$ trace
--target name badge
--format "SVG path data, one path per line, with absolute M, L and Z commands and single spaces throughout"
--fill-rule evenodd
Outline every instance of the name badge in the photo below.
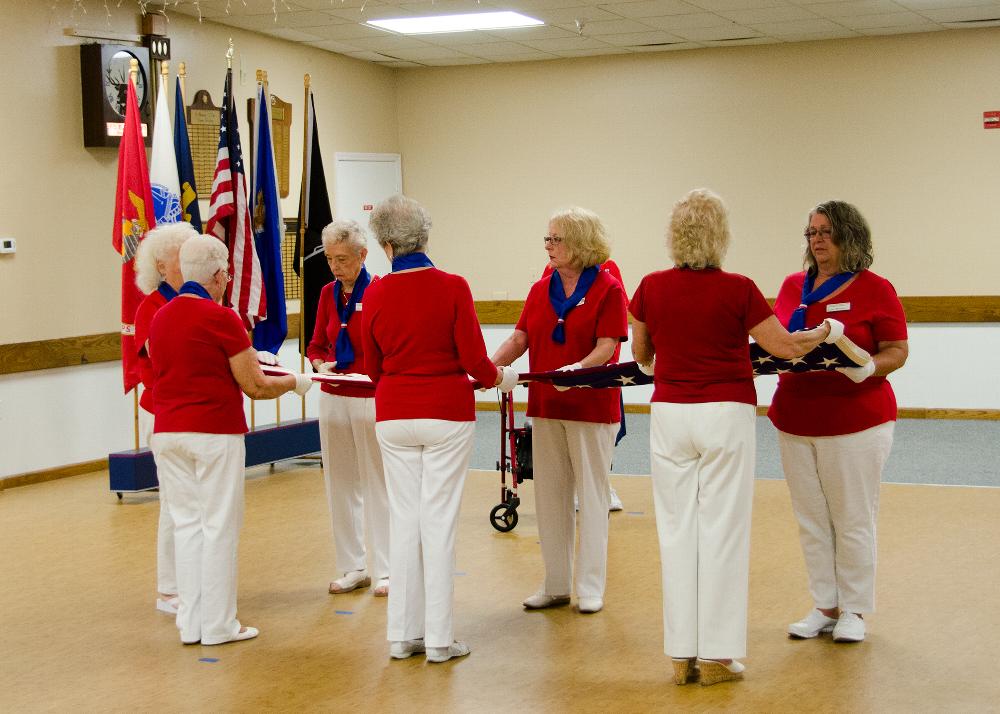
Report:
M 580 301 L 576 304 L 579 306 L 581 306 L 585 304 L 585 302 L 586 298 L 584 297 L 580 299 Z
M 826 312 L 828 313 L 841 312 L 850 310 L 851 305 L 848 301 L 844 303 L 835 303 L 827 305 Z
M 362 302 L 358 301 L 355 305 L 355 311 L 358 312 L 362 311 Z

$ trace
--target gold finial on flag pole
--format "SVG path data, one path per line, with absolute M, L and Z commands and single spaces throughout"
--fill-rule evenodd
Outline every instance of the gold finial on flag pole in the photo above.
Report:
M 186 79 L 186 63 L 182 61 L 179 63 L 178 70 L 178 77 L 180 86 L 181 98 L 184 103 L 186 103 L 186 91 L 185 87 Z
M 263 70 L 258 68 L 256 71 L 256 80 L 258 84 L 262 84 L 264 80 L 264 72 Z
M 160 63 L 160 73 L 163 78 L 163 81 L 168 81 L 169 73 L 169 60 L 161 60 Z
M 139 63 L 137 59 L 133 58 L 129 62 L 129 70 L 130 78 L 133 84 L 133 85 L 137 86 L 139 73 Z
M 227 68 L 231 70 L 232 68 L 232 61 L 234 54 L 234 44 L 232 38 L 229 38 L 229 45 L 228 49 L 226 53 L 227 64 Z

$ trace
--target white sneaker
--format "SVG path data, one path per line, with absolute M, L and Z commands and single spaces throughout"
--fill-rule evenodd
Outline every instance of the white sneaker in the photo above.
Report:
M 579 598 L 578 603 L 578 609 L 580 613 L 587 614 L 597 613 L 603 609 L 603 600 L 600 598 Z
M 371 579 L 366 570 L 359 570 L 345 573 L 342 577 L 331 582 L 329 586 L 329 594 L 343 594 L 363 587 L 367 587 L 371 585 Z
M 833 640 L 836 642 L 860 642 L 865 639 L 866 631 L 865 621 L 856 613 L 844 611 L 841 615 L 833 629 Z
M 552 607 L 565 605 L 570 602 L 570 595 L 551 596 L 541 591 L 530 596 L 523 601 L 523 607 L 528 610 L 542 609 Z
M 623 509 L 623 503 L 615 490 L 612 486 L 609 490 L 609 512 L 622 511 Z
M 456 640 L 448 647 L 430 647 L 426 648 L 426 661 L 437 663 L 448 661 L 452 658 L 465 656 L 469 654 L 471 650 L 467 644 Z
M 788 626 L 787 631 L 791 637 L 799 639 L 809 639 L 817 637 L 821 633 L 830 632 L 838 622 L 837 618 L 832 618 L 825 615 L 818 609 L 813 609 L 805 618 Z
M 175 596 L 165 600 L 161 597 L 157 597 L 156 602 L 156 610 L 162 612 L 175 616 L 177 615 L 179 604 L 179 596 Z
M 423 638 L 414 640 L 400 641 L 393 641 L 390 646 L 390 656 L 395 659 L 404 659 L 408 658 L 414 654 L 425 653 L 425 646 Z

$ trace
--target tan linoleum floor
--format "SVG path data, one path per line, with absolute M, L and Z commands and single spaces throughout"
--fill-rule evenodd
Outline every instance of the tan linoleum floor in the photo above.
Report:
M 973 712 L 1000 711 L 1000 489 L 883 485 L 880 527 L 879 612 L 869 617 L 869 640 L 857 645 L 788 640 L 783 628 L 810 608 L 796 528 L 783 481 L 757 481 L 754 506 L 748 667 L 745 681 L 708 687 L 673 685 L 663 651 L 658 553 L 649 477 L 614 477 L 627 511 L 612 515 L 606 609 L 584 617 L 572 607 L 526 614 L 519 604 L 542 580 L 531 484 L 522 490 L 521 522 L 511 534 L 499 534 L 488 523 L 488 513 L 499 497 L 498 474 L 473 471 L 468 479 L 460 526 L 456 583 L 456 631 L 473 648 L 470 657 L 440 665 L 426 665 L 422 657 L 392 661 L 385 640 L 385 601 L 362 591 L 335 597 L 325 593 L 332 571 L 332 547 L 321 474 L 316 467 L 287 465 L 272 473 L 256 468 L 247 483 L 247 509 L 240 549 L 240 619 L 263 632 L 257 640 L 214 647 L 182 646 L 170 618 L 154 611 L 154 544 L 158 506 L 155 495 L 128 496 L 121 503 L 107 489 L 107 472 L 0 491 L 0 712 L 69 711 L 80 712 L 361 711 L 382 712 L 644 712 L 648 711 Z

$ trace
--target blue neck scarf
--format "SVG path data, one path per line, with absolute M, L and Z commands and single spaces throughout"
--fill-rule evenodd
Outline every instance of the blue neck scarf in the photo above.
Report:
M 561 344 L 565 344 L 565 332 L 564 325 L 566 316 L 571 309 L 577 306 L 587 293 L 599 274 L 598 266 L 592 266 L 583 270 L 578 280 L 575 291 L 567 298 L 559 272 L 554 270 L 550 276 L 549 291 L 550 302 L 557 316 L 557 323 L 552 335 L 553 341 Z
M 392 272 L 397 272 L 403 270 L 422 267 L 435 267 L 425 253 L 421 252 L 415 252 L 393 258 L 392 263 Z
M 790 316 L 787 327 L 789 332 L 794 332 L 805 329 L 806 313 L 808 306 L 827 297 L 842 286 L 856 274 L 852 272 L 843 272 L 829 279 L 821 286 L 813 290 L 816 274 L 807 271 L 802 289 L 801 302 L 798 308 Z
M 188 281 L 183 284 L 178 292 L 179 295 L 189 294 L 215 301 L 202 284 L 192 281 Z
M 166 299 L 167 303 L 179 295 L 168 282 L 162 281 L 156 290 Z
M 336 281 L 334 289 L 334 299 L 340 321 L 340 326 L 335 345 L 335 356 L 337 368 L 341 369 L 353 363 L 355 359 L 353 347 L 348 332 L 348 322 L 355 311 L 357 303 L 361 302 L 364 292 L 370 281 L 370 276 L 363 264 L 346 305 L 342 305 L 343 286 L 340 280 Z

